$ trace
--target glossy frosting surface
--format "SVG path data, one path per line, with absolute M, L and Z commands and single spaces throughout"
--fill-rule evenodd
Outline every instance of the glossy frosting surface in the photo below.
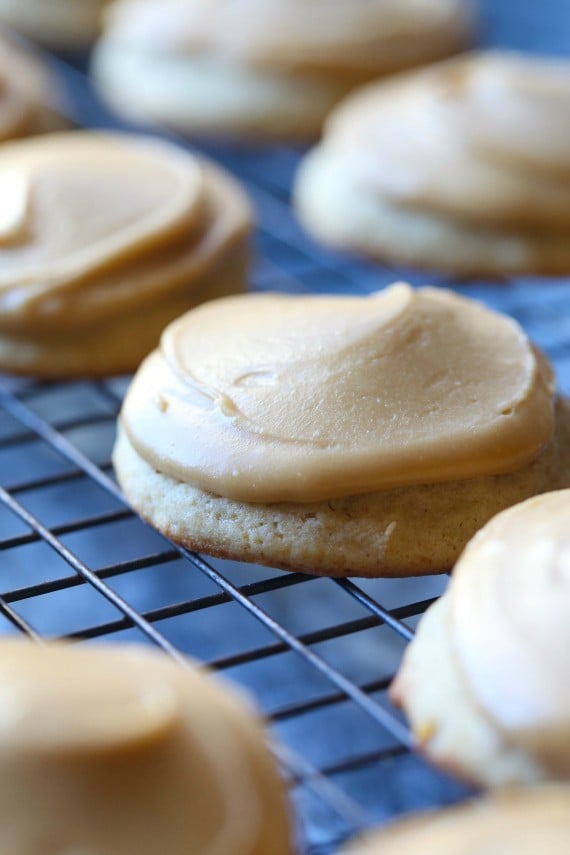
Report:
M 160 347 L 142 366 L 132 384 L 123 409 L 122 423 L 135 450 L 160 472 L 218 494 L 243 501 L 314 501 L 373 491 L 387 487 L 458 479 L 513 470 L 533 459 L 553 435 L 553 380 L 547 360 L 537 354 L 517 324 L 469 300 L 430 288 L 415 291 L 401 283 L 370 297 L 293 297 L 271 294 L 232 298 L 212 302 L 186 314 L 164 331 Z

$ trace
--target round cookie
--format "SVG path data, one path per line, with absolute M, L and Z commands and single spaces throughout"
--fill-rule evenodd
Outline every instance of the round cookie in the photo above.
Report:
M 252 219 L 248 202 L 235 180 L 214 165 L 160 140 L 110 134 L 70 132 L 3 146 L 0 155 L 0 370 L 50 377 L 96 376 L 131 371 L 156 344 L 163 328 L 178 315 L 204 300 L 244 290 Z
M 0 848 L 4 853 L 90 852 L 111 855 L 157 855 L 158 851 L 174 855 L 227 855 L 293 855 L 284 789 L 267 746 L 261 725 L 247 705 L 222 685 L 188 662 L 187 669 L 149 648 L 131 646 L 79 647 L 54 642 L 40 647 L 26 640 L 0 641 L 0 678 L 2 682 L 2 714 L 0 724 Z
M 570 724 L 570 644 L 568 615 L 570 611 L 570 580 L 568 569 L 570 518 L 570 489 L 537 496 L 498 514 L 470 542 L 456 565 L 447 593 L 425 613 L 391 690 L 394 701 L 405 708 L 419 747 L 433 762 L 474 783 L 493 787 L 558 779 L 570 780 L 570 752 L 567 741 Z
M 570 128 L 570 63 L 505 54 L 481 53 L 453 60 L 364 88 L 344 101 L 329 118 L 323 141 L 302 162 L 296 181 L 294 197 L 299 216 L 309 231 L 325 243 L 387 262 L 450 271 L 459 275 L 562 274 L 570 271 L 570 156 L 564 143 Z
M 27 38 L 53 49 L 85 49 L 95 39 L 100 29 L 102 12 L 110 0 L 0 0 L 0 23 L 16 31 Z
M 452 566 L 468 539 L 495 513 L 529 496 L 570 484 L 570 405 L 559 398 L 554 408 L 549 372 L 515 324 L 457 296 L 425 289 L 415 293 L 402 284 L 372 298 L 298 298 L 257 295 L 214 302 L 182 318 L 163 333 L 161 348 L 142 365 L 128 393 L 121 416 L 113 463 L 120 483 L 134 509 L 175 542 L 209 554 L 324 575 L 396 576 L 443 572 Z M 499 398 L 480 414 L 474 403 L 485 396 L 480 380 L 493 384 L 507 365 L 525 365 L 527 401 L 503 398 L 503 379 L 498 379 Z M 477 372 L 470 377 L 458 363 L 455 374 L 440 370 L 459 349 L 472 366 L 471 346 L 477 354 Z M 521 350 L 507 359 L 499 355 L 498 342 L 503 334 Z M 497 431 L 478 437 L 476 424 L 493 424 L 490 412 L 498 406 Z M 504 386 L 516 397 L 517 380 L 513 374 Z M 413 378 L 412 391 L 402 384 L 403 377 Z M 466 310 L 462 321 L 453 315 Z
M 448 855 L 473 855 L 477 853 L 500 853 L 504 855 L 566 855 L 570 835 L 570 787 L 563 785 L 552 785 L 539 788 L 512 790 L 438 812 L 420 814 L 392 824 L 388 828 L 350 845 L 342 855 L 423 855 L 427 853 L 444 853 Z
M 469 4 L 464 0 L 311 0 L 212 0 L 168 0 L 159 4 L 150 0 L 117 0 L 107 12 L 105 30 L 94 54 L 93 74 L 103 93 L 121 113 L 165 124 L 183 132 L 257 139 L 307 138 L 317 135 L 328 112 L 351 88 L 365 81 L 454 53 L 464 46 L 470 26 Z

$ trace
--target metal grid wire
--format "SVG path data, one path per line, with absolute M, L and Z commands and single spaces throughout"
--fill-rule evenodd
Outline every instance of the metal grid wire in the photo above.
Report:
M 226 561 L 208 560 L 173 545 L 138 519 L 126 505 L 113 478 L 110 460 L 115 421 L 127 380 L 116 378 L 97 382 L 46 383 L 4 379 L 0 385 L 0 633 L 24 633 L 36 639 L 63 637 L 77 642 L 134 640 L 156 645 L 181 662 L 188 653 L 249 690 L 272 723 L 278 754 L 291 787 L 303 851 L 316 855 L 335 852 L 339 842 L 368 826 L 406 810 L 449 803 L 465 796 L 468 791 L 429 768 L 410 751 L 410 733 L 385 693 L 419 616 L 445 587 L 445 578 L 361 581 L 321 579 Z M 385 268 L 379 269 L 318 248 L 303 234 L 291 214 L 287 199 L 299 153 L 282 147 L 252 151 L 209 147 L 207 152 L 243 180 L 257 207 L 259 223 L 254 288 L 294 292 L 369 293 L 400 277 L 420 284 L 426 277 Z M 428 280 L 479 298 L 517 318 L 555 363 L 562 390 L 570 388 L 570 281 L 520 280 L 498 283 L 458 282 L 432 276 Z M 565 1 L 536 4 L 490 0 L 485 40 L 520 47 L 565 51 L 559 35 L 570 27 Z M 99 105 L 82 72 L 60 63 L 75 122 L 88 127 L 126 128 Z

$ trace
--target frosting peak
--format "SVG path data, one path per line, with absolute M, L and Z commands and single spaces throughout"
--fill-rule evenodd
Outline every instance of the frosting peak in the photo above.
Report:
M 257 295 L 211 302 L 175 321 L 163 334 L 161 348 L 145 362 L 130 388 L 121 419 L 134 448 L 162 473 L 230 498 L 251 502 L 316 501 L 396 486 L 451 480 L 510 471 L 532 460 L 551 437 L 553 426 L 552 377 L 547 361 L 537 355 L 520 328 L 512 321 L 451 293 L 427 288 L 415 291 L 402 283 L 368 298 Z

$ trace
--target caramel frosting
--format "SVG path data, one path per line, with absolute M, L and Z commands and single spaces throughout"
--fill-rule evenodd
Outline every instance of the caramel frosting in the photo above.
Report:
M 468 13 L 466 0 L 319 0 L 209 0 L 169 0 L 160 4 L 147 0 L 121 0 L 113 5 L 107 14 L 106 33 L 123 46 L 165 55 L 210 55 L 270 70 L 290 70 L 331 74 L 356 82 L 452 52 L 463 43 L 468 27 Z
M 181 299 L 187 308 L 208 297 L 230 261 L 245 258 L 250 221 L 249 205 L 234 181 L 213 166 L 167 143 L 147 138 L 83 132 L 71 132 L 4 146 L 0 154 L 0 333 L 17 338 L 75 339 L 103 324 L 112 324 L 128 316 L 173 304 L 173 311 L 162 325 L 180 313 Z M 233 290 L 242 290 L 242 282 L 236 272 Z M 154 329 L 155 342 L 162 327 Z
M 419 815 L 394 824 L 376 835 L 348 847 L 344 855 L 424 855 L 428 853 L 444 853 L 448 855 L 550 855 L 567 855 L 570 836 L 570 787 L 563 785 L 552 785 L 534 789 L 507 791 L 485 800 L 475 801 L 436 813 Z
M 258 722 L 245 705 L 194 667 L 182 668 L 160 654 L 136 647 L 77 648 L 60 644 L 38 647 L 28 642 L 4 640 L 0 645 L 0 847 L 3 852 L 24 855 L 85 852 L 112 855 L 186 855 L 191 852 L 209 855 L 286 855 L 292 852 L 284 796 Z
M 545 233 L 549 240 L 567 240 L 570 233 L 570 152 L 565 142 L 570 132 L 570 63 L 497 53 L 471 55 L 367 88 L 346 101 L 331 117 L 323 147 L 384 199 L 399 207 L 487 229 L 535 237 Z
M 159 349 L 142 365 L 131 386 L 122 411 L 122 424 L 134 449 L 158 471 L 222 496 L 247 502 L 316 501 L 404 485 L 461 479 L 516 470 L 538 455 L 553 433 L 553 393 L 551 369 L 515 322 L 450 292 L 427 288 L 415 291 L 403 283 L 369 297 L 297 297 L 269 294 L 215 300 L 185 315 L 164 331 Z
M 570 587 L 570 490 L 562 490 L 533 498 L 498 515 L 469 544 L 455 569 L 448 596 L 450 606 L 449 633 L 455 660 L 472 699 L 509 741 L 521 746 L 548 768 L 568 775 L 570 768 Z

